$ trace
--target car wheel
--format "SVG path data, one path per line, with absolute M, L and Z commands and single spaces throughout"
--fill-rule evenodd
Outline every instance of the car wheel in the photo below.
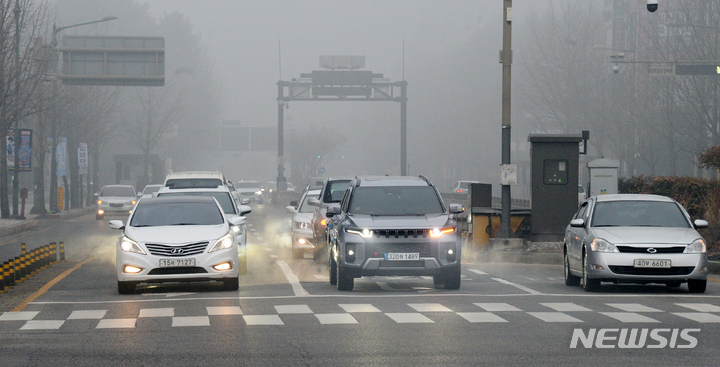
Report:
M 707 284 L 707 280 L 688 279 L 688 288 L 691 293 L 704 293 L 706 289 Z
M 588 257 L 586 251 L 583 255 L 583 288 L 588 292 L 597 290 L 600 285 L 600 281 L 596 279 L 590 279 L 588 273 Z
M 244 256 L 239 257 L 238 266 L 238 272 L 240 275 L 244 275 L 248 273 L 247 266 L 247 251 Z
M 443 279 L 442 275 L 434 275 L 433 277 L 434 287 L 437 289 L 443 289 L 445 288 L 444 281 L 444 277 Z
M 135 283 L 133 282 L 123 281 L 119 281 L 117 282 L 118 288 L 118 293 L 121 294 L 131 294 L 134 292 L 135 288 Z
M 677 288 L 681 286 L 682 282 L 680 281 L 669 281 L 665 283 L 668 288 Z
M 337 264 L 332 256 L 330 256 L 329 263 L 329 280 L 331 285 L 337 285 Z
M 569 257 L 567 253 L 568 252 L 565 252 L 564 257 L 564 274 L 565 284 L 568 286 L 576 286 L 580 284 L 580 278 L 571 274 L 569 266 Z
M 336 264 L 337 274 L 337 286 L 338 290 L 343 291 L 352 291 L 354 287 L 354 278 L 348 275 L 344 269 L 340 266 Z
M 239 280 L 236 276 L 235 278 L 231 278 L 223 279 L 223 281 L 224 289 L 228 291 L 237 291 L 239 288 Z
M 444 277 L 444 285 L 445 289 L 450 290 L 456 290 L 460 288 L 461 282 L 461 270 L 460 266 L 458 266 L 447 272 Z

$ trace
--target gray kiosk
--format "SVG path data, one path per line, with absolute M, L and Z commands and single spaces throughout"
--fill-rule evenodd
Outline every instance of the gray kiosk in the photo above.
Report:
M 531 241 L 537 242 L 548 241 L 562 241 L 566 227 L 578 208 L 579 160 L 579 144 L 583 139 L 582 135 L 560 135 L 530 134 L 528 140 L 531 144 L 531 197 L 532 201 L 531 220 Z

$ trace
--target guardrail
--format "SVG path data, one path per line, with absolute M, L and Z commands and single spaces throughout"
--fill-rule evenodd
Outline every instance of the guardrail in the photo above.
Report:
M 2 263 L 2 270 L 0 273 L 0 293 L 5 293 L 10 289 L 30 278 L 32 276 L 58 262 L 65 261 L 64 244 L 62 241 L 58 243 L 52 242 L 37 248 L 28 252 L 25 243 L 21 243 L 21 254 Z

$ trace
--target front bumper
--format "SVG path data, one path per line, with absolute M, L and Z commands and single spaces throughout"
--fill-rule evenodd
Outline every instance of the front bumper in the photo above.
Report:
M 702 280 L 707 279 L 708 271 L 707 272 L 708 262 L 706 254 L 641 254 L 619 253 L 606 253 L 589 251 L 588 256 L 588 278 L 611 282 L 646 283 L 673 281 L 685 281 L 689 279 L 695 279 Z M 634 268 L 634 259 L 653 260 L 671 260 L 671 268 Z
M 129 215 L 135 205 L 129 204 L 125 204 L 121 206 L 114 206 L 103 204 L 101 205 L 97 205 L 96 214 L 101 215 Z
M 313 241 L 313 235 L 312 230 L 308 228 L 309 229 L 293 229 L 291 233 L 292 239 L 292 249 L 299 249 L 310 250 L 314 248 Z M 305 242 L 304 244 L 300 242 L 301 238 Z
M 118 281 L 129 281 L 141 283 L 160 282 L 195 281 L 212 280 L 221 280 L 227 278 L 237 278 L 239 274 L 238 269 L 238 247 L 234 246 L 233 248 L 214 252 L 185 257 L 178 257 L 174 259 L 195 258 L 195 267 L 160 267 L 160 259 L 172 259 L 164 256 L 146 255 L 116 250 L 116 268 Z M 223 271 L 214 270 L 213 266 L 226 262 L 231 263 L 231 269 Z M 137 273 L 127 273 L 122 270 L 128 265 L 143 269 Z

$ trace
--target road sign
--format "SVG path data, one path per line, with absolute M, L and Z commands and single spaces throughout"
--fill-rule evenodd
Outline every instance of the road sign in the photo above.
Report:
M 88 174 L 88 148 L 86 143 L 80 143 L 80 145 L 78 149 L 78 158 L 79 174 L 83 175 Z
M 109 37 L 87 36 L 64 36 L 59 50 L 62 54 L 62 71 L 60 77 L 66 85 L 107 85 L 130 86 L 163 86 L 165 79 L 164 60 L 165 52 L 164 37 Z
M 647 69 L 647 73 L 649 76 L 658 77 L 674 76 L 676 73 L 676 65 L 672 64 L 673 65 L 648 65 Z
M 676 65 L 675 70 L 675 75 L 720 75 L 720 63 L 715 63 L 713 64 L 682 64 Z
M 517 185 L 517 164 L 502 164 L 501 167 L 501 185 Z

